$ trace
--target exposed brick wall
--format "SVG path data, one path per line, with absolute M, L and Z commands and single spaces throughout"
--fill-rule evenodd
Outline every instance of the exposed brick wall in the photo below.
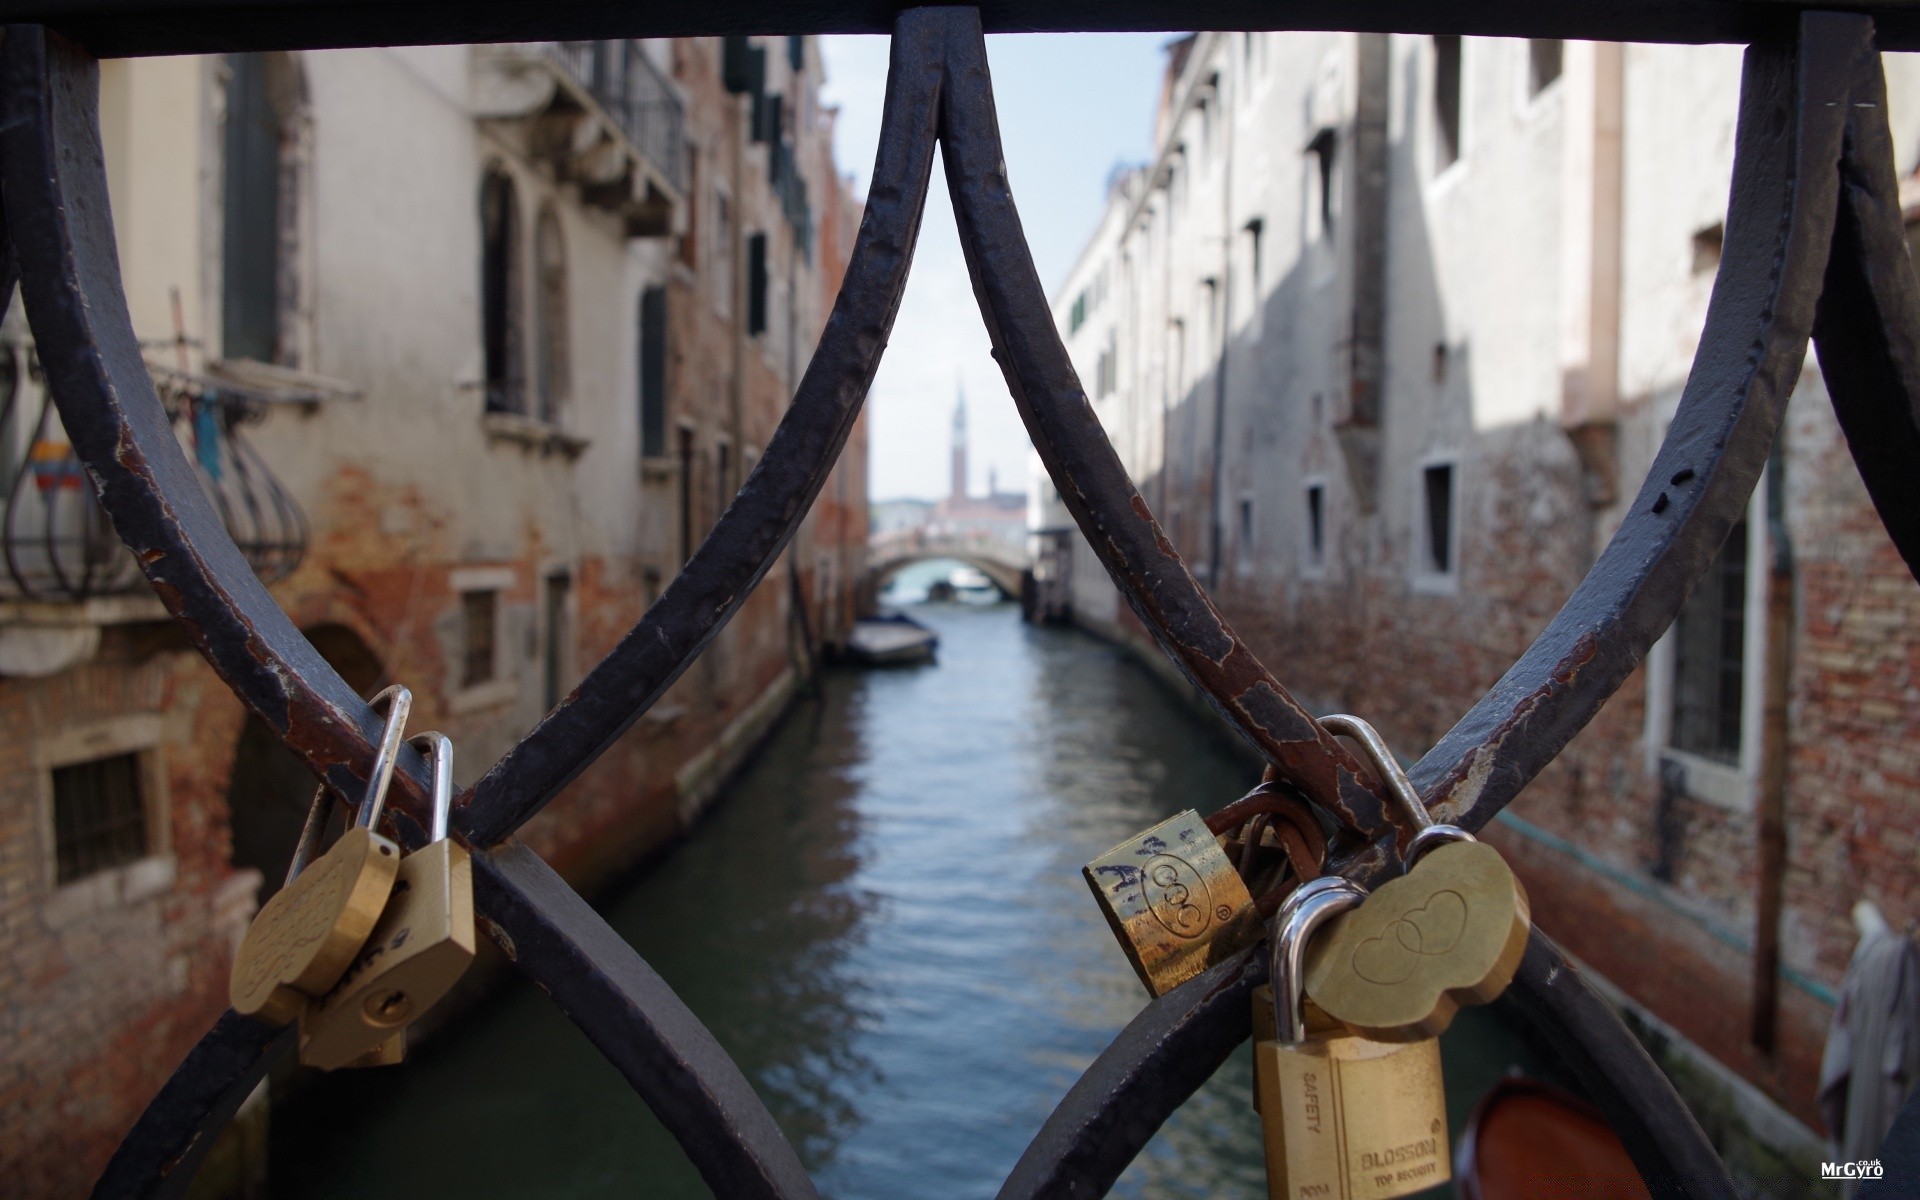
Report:
M 232 952 L 253 912 L 257 875 L 233 863 L 231 829 L 235 762 L 249 722 L 244 708 L 166 620 L 110 626 L 94 660 L 46 679 L 0 679 L 0 1176 L 10 1197 L 81 1195 L 151 1096 L 224 1006 Z M 639 463 L 637 448 L 602 430 L 589 453 L 635 461 L 638 536 L 583 539 L 567 461 L 532 447 L 489 445 L 487 463 L 455 475 L 387 470 L 364 460 L 321 419 L 284 411 L 271 419 L 299 432 L 302 452 L 324 462 L 314 491 L 300 496 L 314 530 L 306 562 L 272 592 L 300 629 L 320 630 L 414 693 L 413 729 L 440 728 L 455 740 L 457 784 L 469 785 L 544 713 L 546 576 L 557 568 L 569 574 L 569 644 L 559 648 L 564 692 L 623 637 L 680 566 L 679 478 L 672 461 Z M 678 835 L 786 692 L 799 657 L 785 557 L 668 693 L 521 833 L 575 883 L 592 886 Z M 755 338 L 737 346 L 745 301 L 716 312 L 705 264 L 679 264 L 669 277 L 668 452 L 674 455 L 682 422 L 694 431 L 690 522 L 696 545 L 723 508 L 716 447 L 727 438 L 736 486 L 788 410 L 794 381 Z M 164 848 L 120 893 L 104 900 L 55 886 L 41 751 L 49 737 L 96 720 L 157 719 L 162 733 L 146 754 L 165 778 Z M 864 425 L 792 549 L 816 633 L 844 637 L 866 541 Z M 795 285 L 816 290 L 798 310 L 793 362 L 802 369 L 842 276 L 860 206 L 843 193 L 822 136 L 808 135 L 817 270 Z M 719 86 L 717 38 L 681 41 L 674 50 L 702 187 L 732 171 L 748 110 Z M 459 688 L 463 627 L 456 571 L 501 570 L 501 660 L 515 687 L 479 702 Z M 461 534 L 476 470 L 519 485 L 540 482 L 509 528 Z M 769 230 L 782 263 L 792 235 L 762 165 L 748 160 L 731 185 L 741 226 Z M 837 580 L 829 608 L 814 576 L 827 563 Z M 770 319 L 787 320 L 775 291 Z
M 1642 666 L 1508 810 L 1525 825 L 1489 828 L 1533 895 L 1537 924 L 1660 1019 L 1754 1083 L 1801 1121 L 1820 1128 L 1814 1095 L 1830 1006 L 1856 939 L 1849 913 L 1856 899 L 1873 899 L 1897 929 L 1920 921 L 1920 888 L 1912 868 L 1920 838 L 1920 651 L 1906 631 L 1920 627 L 1920 590 L 1886 535 L 1857 476 L 1817 375 L 1809 369 L 1786 421 L 1786 516 L 1796 564 L 1789 720 L 1788 855 L 1784 881 L 1777 1049 L 1765 1055 L 1750 1043 L 1757 845 L 1754 811 L 1682 794 L 1663 801 L 1647 750 L 1647 668 Z M 1296 693 L 1320 711 L 1354 711 L 1377 725 L 1401 754 L 1421 755 L 1502 675 L 1571 594 L 1621 510 L 1589 511 L 1573 446 L 1555 424 L 1538 422 L 1479 431 L 1461 456 L 1461 577 L 1457 593 L 1423 594 L 1409 583 L 1411 525 L 1391 519 L 1354 520 L 1324 580 L 1224 578 L 1214 595 L 1233 626 Z M 1654 446 L 1660 405 L 1642 399 L 1624 413 L 1622 441 L 1645 449 L 1623 456 L 1619 489 L 1630 500 Z M 1137 621 L 1123 608 L 1106 631 L 1158 656 Z M 1166 479 L 1169 501 L 1204 506 L 1206 481 Z M 1527 830 L 1579 847 L 1572 856 Z M 1653 865 L 1665 856 L 1672 877 L 1657 878 Z

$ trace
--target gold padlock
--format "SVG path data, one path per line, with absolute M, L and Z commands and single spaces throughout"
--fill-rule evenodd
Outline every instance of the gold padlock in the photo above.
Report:
M 1187 810 L 1110 849 L 1083 868 L 1083 874 L 1128 958 L 1150 993 L 1157 997 L 1260 939 L 1261 923 L 1248 889 L 1198 812 Z
M 1375 731 L 1355 718 L 1335 715 L 1321 721 L 1329 730 L 1359 741 L 1416 832 L 1406 856 L 1407 873 L 1377 888 L 1357 910 L 1338 917 L 1310 951 L 1306 963 L 1305 992 L 1319 1007 L 1356 1031 L 1379 1040 L 1406 1041 L 1437 1036 L 1446 1029 L 1459 1006 L 1491 1002 L 1509 985 L 1523 956 L 1531 929 L 1527 894 L 1497 851 L 1458 827 L 1432 822 L 1412 785 Z
M 470 856 L 466 849 L 450 838 L 448 829 L 452 792 L 452 746 L 442 734 L 428 732 L 410 740 L 429 757 L 433 769 L 434 805 L 429 844 L 402 859 L 392 897 L 360 954 L 332 990 L 301 1016 L 300 1060 L 325 1069 L 399 1061 L 405 1027 L 429 1009 L 453 987 L 472 960 L 476 945 Z
M 337 982 L 367 939 L 395 883 L 401 855 L 395 843 L 375 832 L 410 707 L 410 692 L 397 685 L 381 692 L 370 702 L 376 710 L 387 706 L 385 726 L 356 822 L 320 858 L 309 865 L 330 816 L 328 789 L 323 783 L 316 792 L 284 884 L 254 918 L 242 940 L 230 976 L 230 1003 L 235 1012 L 283 1025 L 294 1021 L 312 998 L 323 994 Z
M 1309 1034 L 1303 1010 L 1302 961 L 1308 937 L 1327 919 L 1361 903 L 1366 893 L 1349 881 L 1331 875 L 1302 885 L 1282 906 L 1274 925 L 1272 974 L 1274 995 L 1285 999 L 1274 1007 L 1275 1038 L 1256 1044 L 1256 1081 L 1259 1089 L 1270 1197 L 1277 1200 L 1324 1197 L 1328 1200 L 1389 1200 L 1448 1181 L 1451 1173 L 1441 1064 L 1437 1040 L 1392 1044 L 1350 1035 Z

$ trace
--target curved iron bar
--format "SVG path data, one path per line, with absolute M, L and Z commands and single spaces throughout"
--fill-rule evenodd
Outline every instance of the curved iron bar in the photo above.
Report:
M 703 1026 L 623 941 L 530 852 L 513 843 L 476 858 L 476 904 L 492 935 L 588 1034 L 676 1135 L 708 1183 L 723 1195 L 805 1197 L 814 1193 L 794 1154 L 745 1080 Z M 944 42 L 951 22 L 938 13 L 907 13 L 895 35 L 886 120 L 867 210 L 834 315 L 796 403 L 723 523 L 759 520 L 743 537 L 760 551 L 757 564 L 714 534 L 680 577 L 699 576 L 681 592 L 694 598 L 683 654 L 651 694 L 664 690 L 777 555 L 830 469 L 864 398 L 902 292 L 930 176 Z M 122 1144 L 103 1179 L 117 1181 L 109 1194 L 177 1195 L 170 1169 L 209 1137 L 209 1123 L 232 1115 L 215 1100 L 235 1087 L 235 1028 L 226 1021 L 203 1039 Z M 602 737 L 593 750 L 561 749 L 587 758 L 571 765 L 576 771 L 638 715 L 606 733 L 618 713 L 605 704 L 580 708 L 573 722 L 545 722 L 563 735 Z M 8 112 L 21 112 L 29 84 L 14 77 L 28 72 L 9 53 L 46 55 L 44 39 L 10 36 L 0 60 Z M 177 1121 L 167 1109 L 183 1105 L 204 1117 L 201 1123 Z M 644 622 L 622 645 L 657 634 Z M 503 817 L 515 826 L 539 806 Z M 68 75 L 88 68 L 71 54 Z M 659 664 L 642 650 L 641 668 Z
M 486 914 L 490 934 L 624 1076 L 690 1156 L 716 1197 L 804 1199 L 817 1194 L 797 1155 L 736 1064 L 680 998 L 611 927 L 534 852 L 513 840 L 473 857 L 476 907 Z
M 340 794 L 357 794 L 381 722 L 301 635 L 256 578 L 187 463 L 145 365 L 122 294 L 97 122 L 98 65 L 77 48 L 33 26 L 11 26 L 0 49 L 0 183 L 6 194 L 6 215 L 21 274 L 21 290 L 44 375 L 74 448 L 94 478 L 102 506 L 167 606 L 229 687 Z M 427 813 L 426 767 L 417 752 L 404 749 L 389 810 L 402 810 L 416 828 L 401 831 L 416 838 Z
M 90 1194 L 98 1200 L 119 1200 L 126 1197 L 176 1198 L 184 1195 L 217 1136 L 276 1061 L 293 1051 L 297 1031 L 292 1027 L 278 1028 L 228 1010 L 197 1044 L 151 1102 L 142 1118 L 123 1140 Z
M 1912 465 L 1920 460 L 1920 287 L 1908 249 L 1887 111 L 1884 72 L 1876 67 L 1857 78 L 1849 106 L 1840 170 L 1840 193 L 1833 246 L 1812 332 L 1830 397 L 1856 465 L 1888 533 L 1915 576 L 1920 579 L 1920 479 Z
M 1518 661 L 1409 773 L 1437 819 L 1477 830 L 1493 817 L 1586 725 L 1671 623 L 1742 512 L 1764 467 L 1788 398 L 1800 376 L 1834 236 L 1842 136 L 1855 79 L 1877 67 L 1873 22 L 1857 14 L 1805 13 L 1796 48 L 1759 44 L 1747 50 L 1724 249 L 1696 355 L 1675 416 L 1640 490 L 1605 550 L 1553 620 Z M 1374 860 L 1364 868 L 1376 879 L 1388 866 Z
M 940 111 L 943 157 L 973 287 L 1005 378 L 1038 453 L 1066 506 L 1144 626 L 1211 704 L 1291 782 L 1348 828 L 1370 839 L 1390 830 L 1383 805 L 1353 755 L 1307 713 L 1233 632 L 1162 532 L 1092 411 L 1058 333 L 1010 195 L 977 12 L 967 39 L 955 41 L 949 65 L 949 89 Z
M 1418 766 L 1413 776 L 1444 779 L 1454 812 L 1435 816 L 1478 829 L 1588 720 L 1673 618 L 1743 508 L 1755 483 L 1804 356 L 1832 232 L 1845 101 L 1863 67 L 1875 67 L 1871 21 L 1860 17 L 1808 13 L 1792 47 L 1756 46 L 1748 51 L 1743 78 L 1727 247 L 1683 401 L 1638 500 L 1598 563 L 1531 650 Z M 1002 1198 L 1102 1194 L 1162 1122 L 1251 1030 L 1245 1000 L 1261 969 L 1243 956 L 1156 1001 L 1128 1026 L 1055 1110 L 1010 1177 Z M 1725 1172 L 1691 1115 L 1630 1033 L 1536 930 L 1521 974 L 1509 994 L 1512 1005 L 1550 1031 L 1623 1138 L 1648 1183 L 1690 1194 L 1731 1195 Z M 994 229 L 1002 247 L 1019 232 L 1003 180 L 992 174 L 997 149 L 989 96 L 970 124 L 943 126 L 949 164 L 968 153 L 952 141 L 974 136 L 977 178 L 955 177 L 955 206 L 986 209 L 975 228 Z M 981 303 L 1022 313 L 1041 301 L 1031 267 L 994 278 L 1010 257 L 969 254 Z M 1387 842 L 1346 854 L 1343 872 L 1374 882 L 1390 867 Z M 989 317 L 1010 382 L 1046 370 L 1021 364 L 1033 343 L 1007 340 Z M 1069 368 L 1060 378 L 1069 403 L 1080 397 Z M 1056 334 L 1045 355 L 1064 360 Z
M 478 781 L 456 812 L 456 825 L 477 845 L 493 845 L 531 817 L 629 727 L 680 675 L 750 593 L 791 538 L 833 466 L 854 424 L 876 371 L 906 284 L 931 172 L 942 72 L 942 50 L 954 21 L 946 9 L 921 9 L 902 12 L 894 33 L 883 123 L 865 213 L 838 297 L 788 412 L 733 501 L 700 546 L 641 620 L 558 706 Z
M 1031 262 L 1026 257 L 1023 244 L 1018 244 L 1017 249 L 1012 259 L 1005 263 L 991 264 L 984 274 L 992 275 L 992 266 L 1010 265 L 1014 268 L 1017 276 L 1012 285 L 1010 291 L 1004 291 L 996 297 L 991 286 L 984 285 L 980 282 L 983 272 L 977 261 L 973 263 L 976 273 L 976 286 L 979 291 L 983 306 L 987 312 L 990 329 L 995 333 L 997 345 L 1005 340 L 1001 335 L 1003 331 L 996 323 L 996 299 L 999 307 L 1009 313 L 1019 312 L 1023 314 L 1032 309 L 1034 296 L 1038 295 L 1037 279 L 1032 278 Z M 69 359 L 63 363 L 63 369 L 67 371 L 67 383 L 94 384 L 94 391 L 109 397 L 110 403 L 104 406 L 116 410 L 111 414 L 107 428 L 114 428 L 113 422 L 117 421 L 120 427 L 128 429 L 135 433 L 141 432 L 137 427 L 140 414 L 134 413 L 131 419 L 126 412 L 118 410 L 117 405 L 111 401 L 117 400 L 110 385 L 116 381 L 111 368 L 117 365 L 112 360 L 114 356 L 111 346 L 107 353 L 90 356 L 83 353 Z M 555 964 L 553 968 L 564 979 L 570 981 L 583 978 L 587 979 L 590 985 L 597 985 L 604 988 L 604 959 L 599 967 L 594 966 L 597 959 L 606 954 L 618 952 L 609 947 L 588 948 L 584 943 L 572 953 L 571 959 L 564 950 L 560 950 L 536 937 L 531 945 L 534 950 L 553 951 L 560 956 L 558 960 L 548 960 Z M 60 185 L 59 172 L 52 168 L 56 151 L 63 155 L 70 156 L 74 154 L 70 139 L 65 137 L 57 138 L 54 145 L 40 147 L 44 152 L 36 160 L 30 157 L 28 166 L 24 168 L 17 167 L 13 152 L 13 142 L 20 139 L 14 136 L 15 129 L 20 123 L 16 120 L 11 120 L 7 134 L 0 135 L 0 146 L 7 150 L 6 176 L 7 182 L 11 184 L 24 173 L 30 184 L 32 180 L 32 168 L 43 161 L 48 167 L 45 173 L 45 178 L 53 183 L 56 191 Z M 1231 1032 L 1226 1021 L 1217 1016 L 1218 1003 L 1209 1008 L 1201 1011 L 1195 1017 L 1193 1008 L 1190 1004 L 1185 1006 L 1178 1005 L 1164 1006 L 1169 1014 L 1176 1019 L 1172 1021 L 1171 1025 L 1183 1028 L 1189 1031 L 1191 1035 L 1204 1041 L 1208 1039 L 1217 1042 L 1224 1033 Z M 76 261 L 78 268 L 70 273 L 75 277 L 93 278 L 88 272 L 98 268 L 102 260 L 102 253 L 98 245 L 89 247 L 84 244 L 87 238 L 79 239 L 80 243 L 79 253 L 74 253 L 74 244 L 62 239 L 49 239 L 49 244 L 55 247 L 49 254 L 56 258 L 63 253 L 69 254 Z M 985 58 L 978 45 L 977 35 L 965 46 L 956 49 L 949 63 L 950 68 L 956 66 L 964 69 L 968 84 L 985 85 Z M 993 132 L 991 124 L 992 120 L 991 97 L 987 94 L 984 110 L 976 106 L 973 111 L 958 113 L 958 121 L 952 106 L 943 113 L 943 132 L 952 135 L 958 131 L 962 137 L 969 132 L 978 135 L 978 129 L 971 127 L 983 114 L 987 123 L 986 128 L 989 135 Z M 164 484 L 164 472 L 171 465 L 163 462 L 157 472 L 153 463 L 142 457 L 136 452 L 131 463 L 118 463 L 125 468 L 128 476 L 138 483 L 145 483 L 150 478 L 159 479 Z M 489 892 L 504 911 L 511 910 L 513 901 L 517 898 L 528 905 L 526 912 L 537 911 L 539 906 L 526 896 L 524 890 L 516 886 L 512 880 L 502 876 L 500 882 L 503 890 L 499 893 Z M 66 275 L 55 276 L 53 272 L 48 272 L 48 278 L 56 281 L 46 285 L 51 301 L 46 307 L 55 311 L 56 319 L 63 317 L 73 317 L 74 314 L 57 311 L 61 299 L 76 299 L 81 293 L 79 289 L 69 289 L 68 295 L 63 296 L 59 286 L 69 281 Z M 540 920 L 528 918 L 531 925 L 534 929 L 549 928 L 558 928 L 560 924 L 566 924 L 572 922 L 583 922 L 581 928 L 593 931 L 596 922 L 589 910 L 583 918 L 579 913 L 566 914 L 556 919 L 558 923 L 552 926 L 544 926 Z M 631 1014 L 624 1016 L 609 1016 L 605 1027 L 622 1035 L 632 1032 L 631 1026 L 639 1019 L 639 1010 L 637 1005 Z M 9 115 L 13 116 L 20 111 L 16 106 L 15 102 L 18 98 L 13 71 L 7 70 L 0 78 L 6 85 L 6 96 Z M 1150 1125 L 1146 1125 L 1146 1118 L 1151 1117 L 1151 1112 L 1136 1111 L 1131 1122 L 1133 1132 L 1128 1133 L 1122 1141 L 1131 1139 L 1143 1125 L 1146 1129 L 1149 1134 L 1152 1127 L 1159 1123 L 1158 1119 L 1153 1119 Z M 976 177 L 991 180 L 996 173 L 990 169 L 983 172 L 979 170 L 979 163 L 974 163 L 971 168 L 949 167 L 950 171 L 956 180 L 963 181 L 970 168 Z M 58 234 L 64 233 L 65 214 L 58 214 L 50 218 L 45 212 L 35 214 L 35 219 L 44 220 L 53 233 Z M 97 162 L 97 144 L 88 144 L 94 141 L 92 128 L 88 128 L 81 131 L 89 136 L 89 143 L 82 143 L 79 153 L 81 170 L 85 170 L 87 166 L 84 160 L 87 151 L 91 150 Z M 137 441 L 126 448 L 110 442 L 96 442 L 95 449 L 107 451 L 110 458 L 127 449 L 140 450 Z M 201 640 L 202 648 L 207 651 L 209 657 L 219 665 L 221 661 L 209 644 L 209 638 L 214 636 L 205 630 L 195 630 L 196 636 Z M 1188 595 L 1180 589 L 1176 582 L 1170 593 L 1164 591 L 1155 599 L 1163 599 L 1170 595 L 1177 602 L 1189 600 Z M 1002 195 L 996 199 L 1004 200 L 1004 215 L 1011 217 L 1012 211 L 1010 200 L 1004 198 L 1004 172 L 999 172 L 999 187 Z M 136 515 L 144 517 L 151 521 L 157 517 L 164 527 L 166 518 L 172 515 L 169 511 L 155 512 L 137 512 Z M 112 286 L 103 293 L 109 300 L 118 301 L 117 272 L 111 275 Z M 1770 352 L 1763 355 L 1755 356 L 1764 360 L 1766 365 L 1777 368 L 1780 354 Z M 15 38 L 9 36 L 6 57 L 7 63 L 10 68 L 16 61 L 13 54 Z M 1077 384 L 1072 383 L 1070 367 L 1065 378 L 1068 385 L 1066 394 L 1070 396 L 1078 394 Z M 84 225 L 91 220 L 96 226 L 105 219 L 89 213 L 83 213 L 80 221 Z M 1043 295 L 1038 300 L 1042 321 L 1051 329 L 1050 320 L 1046 312 Z M 1164 1060 L 1150 1056 L 1139 1062 L 1150 1070 Z M 207 547 L 195 544 L 190 537 L 183 542 L 185 549 L 197 552 Z M 110 236 L 109 232 L 103 261 L 110 267 L 112 265 Z M 30 131 L 25 137 L 30 143 L 37 135 L 43 141 L 47 130 L 43 128 L 37 131 Z M 184 603 L 174 603 L 175 610 L 183 615 L 187 615 L 186 610 L 194 606 Z M 577 969 L 576 974 L 568 976 L 563 969 L 566 962 L 572 962 Z M 86 322 L 83 315 L 74 321 L 70 328 L 85 328 Z M 1239 996 L 1240 1021 L 1245 1019 L 1245 997 Z M 1234 657 L 1230 652 L 1221 659 L 1211 661 L 1217 666 L 1221 666 Z M 65 115 L 59 105 L 47 105 L 53 109 L 56 120 Z M 1699 565 L 1704 566 L 1705 561 L 1711 552 L 1711 544 L 1706 551 L 1699 555 Z M 120 310 L 117 314 L 109 314 L 110 317 L 117 316 L 121 319 L 120 323 L 124 324 L 124 305 L 121 301 Z M 1727 527 L 1731 525 L 1731 517 L 1720 526 L 1719 534 L 1723 537 Z M 956 205 L 964 206 L 964 201 L 960 193 L 960 189 L 956 186 Z M 1016 364 L 1009 363 L 1008 369 L 1011 382 L 1016 372 Z M 185 573 L 190 576 L 198 573 L 190 568 L 199 566 L 197 559 Z M 39 43 L 40 50 L 43 55 L 45 46 L 44 40 L 36 36 L 34 40 Z M 33 228 L 32 222 L 29 221 L 15 226 L 21 229 Z M 1711 522 L 1691 522 L 1689 528 L 1705 525 L 1710 526 Z M 511 935 L 502 927 L 503 940 L 511 942 Z M 1582 1022 L 1576 1021 L 1570 1028 L 1575 1031 L 1582 1029 Z M 975 22 L 974 28 L 977 32 L 977 18 L 969 11 L 966 16 Z M 1232 970 L 1238 964 L 1227 964 L 1218 970 Z M 1208 1073 L 1218 1061 L 1216 1057 L 1213 1062 L 1206 1064 Z M 156 582 L 160 581 L 164 572 L 155 570 Z M 1017 217 L 1013 217 L 1012 227 L 1017 236 Z M 33 289 L 29 288 L 29 302 L 35 302 Z M 111 489 L 113 483 L 103 480 L 103 488 Z M 1787 256 L 1783 256 L 1787 261 L 1787 266 L 1791 267 L 1794 262 Z M 290 729 L 291 721 L 279 727 L 285 730 Z M 525 914 L 508 911 L 511 918 Z M 1731 484 L 1720 488 L 1722 492 L 1731 490 Z M 970 259 L 973 258 L 974 247 L 969 244 Z M 1716 306 L 1719 302 L 1720 290 L 1716 289 Z M 38 302 L 31 305 L 37 310 L 42 307 Z M 1736 479 L 1739 471 L 1733 471 L 1730 477 Z M 86 389 L 82 388 L 78 394 L 90 394 Z M 1350 823 L 1359 826 L 1362 822 L 1357 819 Z M 10 188 L 9 196 L 17 195 L 16 191 Z M 414 790 L 417 790 L 418 781 L 413 779 Z M 1217 996 L 1226 994 L 1216 991 L 1210 994 Z M 1486 706 L 1485 701 L 1481 706 L 1477 706 L 1475 712 Z M 1196 990 L 1190 987 L 1181 991 L 1191 992 Z M 1033 346 L 1015 348 L 1033 350 Z M 964 229 L 966 216 L 963 212 L 962 218 Z M 1746 411 L 1736 404 L 1739 413 Z M 1541 955 L 1535 954 L 1530 956 L 1538 960 Z M 1777 409 L 1773 414 L 1773 419 L 1777 421 Z M 149 497 L 158 501 L 157 493 Z M 214 567 L 221 567 L 225 565 L 215 562 Z M 171 602 L 178 598 L 174 596 L 168 596 Z M 1349 814 L 1357 818 L 1365 814 Z M 102 188 L 96 195 L 105 195 Z M 1016 395 L 1020 395 L 1020 389 L 1015 387 Z M 1203 1054 L 1199 1057 L 1204 1060 L 1209 1055 Z M 59 267 L 70 265 L 65 263 L 58 263 Z M 1750 477 L 1747 482 L 1750 488 L 1752 482 Z M 1588 1029 L 1587 1034 L 1593 1034 L 1594 1030 Z M 217 551 L 219 547 L 215 544 L 212 548 Z M 949 146 L 951 152 L 954 147 L 951 142 Z M 1807 255 L 1803 253 L 1799 256 L 1804 259 Z M 1676 420 L 1676 428 L 1682 423 Z M 1036 432 L 1036 440 L 1040 440 L 1038 432 Z M 212 583 L 206 583 L 206 587 L 212 587 Z M 1043 351 L 1047 348 L 1042 346 L 1038 348 Z M 36 102 L 41 98 L 32 97 Z M 1261 697 L 1262 702 L 1266 701 L 1266 697 Z M 71 131 L 63 129 L 63 134 Z M 218 539 L 208 539 L 216 543 Z M 1684 595 L 1684 587 L 1679 590 Z M 1227 989 L 1228 994 L 1235 989 Z M 1801 344 L 1804 349 L 1804 336 Z M 1706 349 L 1703 338 L 1703 351 Z M 1229 685 L 1234 681 L 1227 679 Z M 1185 614 L 1191 617 L 1191 611 Z M 1024 274 L 1019 270 L 1024 267 Z M 1234 1038 L 1235 1044 L 1240 1039 Z M 1790 270 L 1785 274 L 1792 275 Z M 187 582 L 195 582 L 191 578 Z M 1217 1014 L 1209 1017 L 1209 1013 Z M 1240 1034 L 1244 1037 L 1244 1029 Z M 1203 638 L 1206 631 L 1202 630 Z M 146 560 L 151 563 L 156 560 Z M 1574 1036 L 1578 1039 L 1577 1031 Z M 1122 1060 L 1115 1060 L 1116 1064 Z M 30 48 L 28 54 L 33 52 Z M 84 102 L 80 107 L 85 107 Z

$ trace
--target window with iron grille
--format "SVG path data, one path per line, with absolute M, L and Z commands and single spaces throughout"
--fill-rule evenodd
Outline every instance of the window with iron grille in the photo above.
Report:
M 1740 760 L 1744 687 L 1748 541 L 1748 523 L 1743 519 L 1734 529 L 1684 607 L 1674 627 L 1674 664 L 1669 744 L 1676 749 L 1735 766 Z
M 52 776 L 57 873 L 57 883 L 64 884 L 145 858 L 149 852 L 149 826 L 141 787 L 139 754 L 129 753 L 53 768 Z
M 491 682 L 496 674 L 496 646 L 497 592 L 489 589 L 461 592 L 462 622 L 462 687 L 469 687 Z

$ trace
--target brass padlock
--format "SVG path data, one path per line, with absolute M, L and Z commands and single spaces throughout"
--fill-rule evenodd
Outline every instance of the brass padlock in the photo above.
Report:
M 357 820 L 318 860 L 310 862 L 330 816 L 328 788 L 323 783 L 316 792 L 282 889 L 269 900 L 251 923 L 236 954 L 230 978 L 230 1003 L 234 1011 L 284 1026 L 297 1018 L 311 999 L 328 991 L 348 968 L 378 920 L 396 879 L 401 856 L 394 842 L 375 832 L 412 700 L 407 689 L 396 685 L 381 692 L 370 702 L 376 710 L 386 704 L 386 722 Z
M 1189 809 L 1112 848 L 1083 868 L 1083 874 L 1128 958 L 1150 993 L 1157 997 L 1260 939 L 1262 925 L 1246 886 L 1200 815 Z
M 430 843 L 401 860 L 393 894 L 365 946 L 335 987 L 301 1016 L 300 1058 L 303 1063 L 325 1069 L 397 1062 L 405 1027 L 433 1006 L 453 987 L 473 959 L 476 945 L 471 862 L 468 851 L 448 836 L 452 789 L 452 746 L 444 735 L 427 732 L 410 740 L 429 757 L 433 769 L 434 801 Z
M 1436 1039 L 1394 1045 L 1349 1034 L 1310 1034 L 1303 1009 L 1302 960 L 1308 937 L 1326 920 L 1361 903 L 1366 893 L 1346 879 L 1330 876 L 1308 882 L 1289 897 L 1276 917 L 1271 970 L 1275 997 L 1275 1038 L 1256 1044 L 1256 1080 L 1259 1091 L 1270 1195 L 1274 1200 L 1324 1197 L 1328 1200 L 1389 1200 L 1448 1181 L 1451 1173 L 1441 1061 Z
M 1321 721 L 1330 731 L 1355 738 L 1364 748 L 1416 832 L 1406 856 L 1407 873 L 1377 888 L 1360 908 L 1339 917 L 1313 947 L 1306 964 L 1306 992 L 1316 1005 L 1354 1030 L 1380 1040 L 1405 1041 L 1436 1036 L 1447 1028 L 1459 1006 L 1490 1002 L 1511 983 L 1530 935 L 1530 911 L 1525 891 L 1497 851 L 1456 826 L 1433 823 L 1412 784 L 1372 728 L 1352 717 L 1334 716 Z

